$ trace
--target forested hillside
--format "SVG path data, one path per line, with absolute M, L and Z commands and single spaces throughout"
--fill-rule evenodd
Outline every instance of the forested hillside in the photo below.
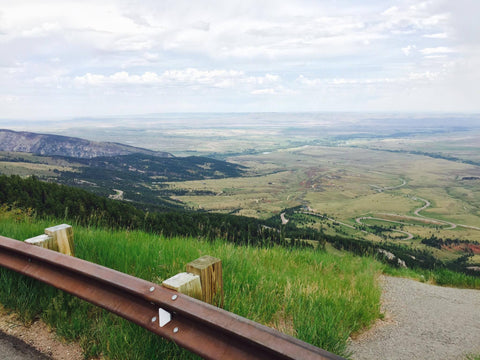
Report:
M 112 189 L 121 189 L 124 199 L 136 202 L 144 205 L 150 209 L 158 209 L 163 207 L 172 208 L 184 207 L 181 203 L 176 203 L 170 199 L 172 192 L 162 191 L 162 182 L 173 181 L 198 180 L 216 178 L 238 177 L 242 175 L 244 167 L 223 161 L 202 157 L 174 157 L 170 158 L 154 156 L 138 153 L 134 154 L 86 159 L 61 158 L 66 161 L 74 162 L 81 165 L 73 171 L 63 171 L 58 173 L 56 182 L 67 185 L 81 187 L 100 195 L 107 196 L 112 194 Z
M 169 236 L 180 235 L 206 238 L 211 239 L 219 238 L 240 244 L 265 245 L 276 243 L 282 243 L 285 235 L 279 230 L 268 227 L 261 221 L 257 219 L 239 216 L 201 212 L 179 211 L 157 212 L 145 212 L 130 204 L 101 197 L 84 190 L 57 184 L 43 182 L 34 177 L 23 179 L 18 176 L 2 176 L 0 178 L 0 203 L 31 210 L 42 217 L 49 216 L 71 220 L 83 225 L 97 225 L 117 228 L 140 229 Z

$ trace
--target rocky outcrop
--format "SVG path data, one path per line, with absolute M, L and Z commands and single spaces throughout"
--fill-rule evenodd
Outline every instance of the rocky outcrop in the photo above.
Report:
M 78 138 L 56 135 L 32 133 L 30 132 L 19 132 L 0 129 L 0 151 L 19 152 L 23 152 L 49 156 L 63 156 L 79 158 L 92 158 L 102 156 L 109 156 L 126 155 L 135 153 L 139 153 L 161 157 L 173 157 L 172 154 L 165 152 L 158 152 L 146 149 L 110 142 L 96 142 Z
M 405 261 L 395 256 L 394 254 L 383 249 L 378 249 L 378 253 L 382 254 L 389 262 L 399 267 L 403 268 L 407 268 Z

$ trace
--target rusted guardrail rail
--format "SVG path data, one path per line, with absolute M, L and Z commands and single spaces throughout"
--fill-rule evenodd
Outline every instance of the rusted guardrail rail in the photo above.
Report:
M 155 284 L 102 266 L 12 239 L 0 236 L 0 265 L 48 284 L 67 292 L 116 314 L 145 328 L 207 359 L 343 359 L 343 358 L 257 323 Z M 162 314 L 172 318 L 167 324 L 158 322 Z

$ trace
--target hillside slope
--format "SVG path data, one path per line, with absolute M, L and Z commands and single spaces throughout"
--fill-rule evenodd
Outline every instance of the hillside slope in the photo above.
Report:
M 177 157 L 167 152 L 162 152 L 110 142 L 99 142 L 73 137 L 15 131 L 0 129 L 0 161 L 2 165 L 1 174 L 28 176 L 34 175 L 43 180 L 84 188 L 99 195 L 122 199 L 150 209 L 183 208 L 183 203 L 169 198 L 177 194 L 163 191 L 161 182 L 239 177 L 243 175 L 245 167 L 224 161 L 199 156 Z
M 4 129 L 0 129 L 0 151 L 23 152 L 49 156 L 62 156 L 80 158 L 90 158 L 102 156 L 114 156 L 138 153 L 160 157 L 173 157 L 172 154 L 165 152 L 159 152 L 112 142 L 96 142 L 78 138 L 65 136 L 27 132 L 20 132 Z

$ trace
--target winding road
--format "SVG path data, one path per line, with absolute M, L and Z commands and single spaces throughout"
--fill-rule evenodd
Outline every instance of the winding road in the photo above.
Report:
M 427 217 L 419 213 L 430 207 L 431 203 L 429 200 L 414 196 L 410 198 L 416 201 L 420 201 L 424 202 L 424 205 L 414 210 L 414 216 L 404 215 L 389 213 L 378 213 L 378 215 L 392 216 L 402 220 L 407 220 L 420 221 L 429 224 L 448 226 L 443 229 L 450 230 L 461 227 L 480 231 L 480 227 L 453 223 L 448 221 Z M 391 220 L 379 217 L 371 216 L 362 216 L 355 219 L 356 223 L 366 226 L 370 226 L 362 222 L 362 220 L 375 220 L 404 225 L 415 226 L 415 224 L 399 221 Z M 308 211 L 300 213 L 321 217 L 352 229 L 356 229 L 356 227 L 346 223 L 344 223 L 332 218 L 326 217 L 317 213 L 308 206 Z M 401 179 L 402 183 L 400 185 L 389 187 L 381 187 L 377 185 L 370 185 L 380 192 L 397 189 L 406 185 L 408 181 Z M 404 230 L 390 229 L 391 231 L 403 234 L 406 237 L 397 240 L 410 240 L 414 238 L 413 234 Z M 369 233 L 366 230 L 360 230 L 365 233 Z M 283 215 L 282 217 L 282 223 L 284 220 Z
M 445 228 L 446 230 L 455 229 L 458 225 L 447 221 L 446 221 L 430 218 L 428 218 L 420 214 L 419 213 L 427 208 L 431 205 L 430 201 L 427 200 L 422 198 L 416 197 L 411 198 L 414 200 L 419 200 L 425 202 L 424 206 L 420 208 L 415 210 L 414 213 L 417 216 L 427 220 L 431 220 L 449 225 L 451 226 L 449 228 Z
M 376 185 L 369 185 L 374 188 L 375 188 L 376 191 L 381 192 L 389 190 L 392 190 L 397 189 L 406 185 L 407 183 L 405 179 L 400 179 L 402 180 L 402 184 L 396 186 L 388 187 L 383 187 Z
M 406 225 L 405 223 L 397 221 L 389 220 L 386 219 L 373 217 L 368 216 L 366 217 L 362 217 L 356 218 L 356 222 L 361 225 L 370 226 L 367 224 L 365 224 L 360 221 L 362 220 L 376 220 L 393 223 L 399 224 Z M 407 236 L 407 237 L 398 240 L 409 240 L 413 239 L 414 235 L 406 231 L 394 229 L 390 229 L 391 231 L 401 233 Z
M 422 198 L 416 197 L 411 198 L 414 200 L 419 200 L 425 202 L 425 205 L 422 207 L 415 210 L 414 213 L 415 215 L 420 217 L 424 217 L 424 216 L 419 214 L 419 212 L 424 210 L 430 206 L 432 204 L 427 200 Z
M 314 216 L 329 220 L 333 222 L 352 229 L 357 229 L 355 226 L 345 223 L 339 221 L 333 218 L 327 217 L 326 217 L 315 212 L 315 210 L 314 210 L 309 207 L 309 211 L 297 212 L 299 213 Z M 368 232 L 364 230 L 360 230 L 363 231 L 361 232 L 368 233 Z
M 450 226 L 443 229 L 447 230 L 451 230 L 458 227 L 462 227 L 471 229 L 476 230 L 480 230 L 480 228 L 478 227 L 460 224 L 456 224 L 452 222 L 437 219 L 424 216 L 420 212 L 426 209 L 431 206 L 431 201 L 416 196 L 411 198 L 416 201 L 420 201 L 424 202 L 424 205 L 414 211 L 415 216 L 409 216 L 405 215 L 393 214 L 381 213 L 380 215 L 394 216 L 400 219 L 406 219 L 421 221 L 428 223 L 440 225 L 447 225 Z M 355 219 L 358 224 L 369 226 L 366 224 L 362 223 L 362 220 L 375 220 L 401 224 L 408 225 L 413 225 L 415 224 L 410 224 L 399 221 L 390 220 L 377 217 L 365 216 L 367 217 L 359 217 Z M 402 178 L 402 184 L 394 187 L 380 187 L 373 185 L 377 191 L 382 192 L 382 191 L 395 189 L 406 185 L 406 181 Z M 414 235 L 408 232 L 400 230 L 396 230 L 392 229 L 392 231 L 398 232 L 407 235 L 407 237 L 400 240 L 408 240 L 413 239 Z

